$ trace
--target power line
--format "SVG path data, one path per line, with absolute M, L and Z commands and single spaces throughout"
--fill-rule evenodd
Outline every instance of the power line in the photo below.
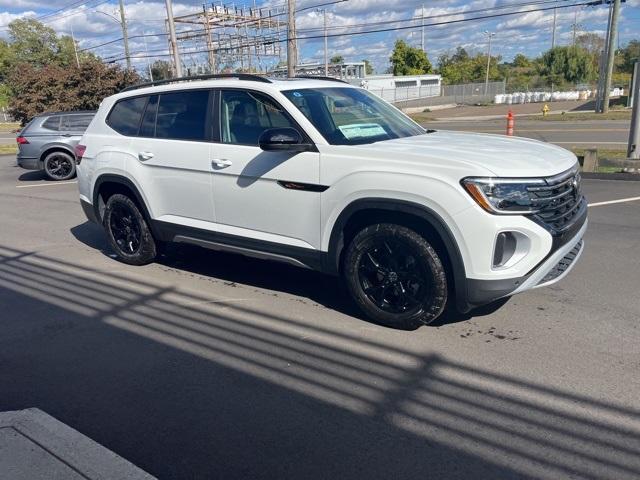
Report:
M 460 19 L 437 22 L 425 23 L 425 26 L 434 26 L 454 24 L 480 20 L 485 20 L 491 18 L 497 18 L 539 11 L 547 11 L 556 8 L 568 8 L 578 6 L 595 6 L 602 3 L 590 1 L 591 2 L 575 3 L 551 7 L 547 7 L 534 9 L 522 10 L 514 12 L 507 12 Z M 354 32 L 349 33 L 352 35 L 358 35 L 383 32 L 394 31 L 416 28 L 415 26 L 401 26 L 399 27 L 393 27 L 382 29 Z M 315 36 L 296 36 L 295 40 L 305 40 L 319 38 L 323 38 L 323 35 Z M 208 50 L 199 50 L 188 52 L 191 54 L 208 52 Z M 342 36 L 342 34 L 329 34 L 328 37 L 333 37 Z M 282 42 L 286 41 L 286 38 L 281 38 L 277 41 Z M 447 16 L 457 15 L 457 13 L 452 13 Z M 123 60 L 123 57 L 113 61 Z M 157 56 L 170 56 L 168 55 L 154 55 Z M 135 58 L 147 58 L 146 56 L 142 57 Z M 157 34 L 158 36 L 167 34 Z M 153 57 L 153 54 L 148 57 Z

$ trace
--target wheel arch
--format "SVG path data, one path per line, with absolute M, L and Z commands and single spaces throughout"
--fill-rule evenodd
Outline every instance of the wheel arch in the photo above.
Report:
M 69 154 L 73 159 L 75 163 L 75 155 L 74 151 L 70 147 L 65 145 L 56 144 L 46 147 L 41 153 L 39 158 L 40 162 L 44 163 L 45 158 L 50 154 L 56 152 L 61 152 Z
M 148 208 L 141 193 L 133 181 L 126 177 L 119 175 L 106 173 L 99 176 L 94 183 L 93 194 L 93 208 L 98 223 L 101 223 L 108 198 L 112 195 L 118 193 L 124 194 L 130 196 L 148 222 L 154 236 L 158 234 Z
M 460 250 L 453 234 L 442 217 L 426 206 L 407 201 L 383 198 L 367 198 L 356 200 L 351 203 L 339 214 L 333 227 L 330 235 L 326 269 L 328 273 L 340 274 L 342 261 L 346 246 L 353 236 L 362 228 L 373 223 L 396 223 L 414 229 L 427 238 L 441 255 L 448 269 L 453 274 L 449 277 L 455 294 L 456 304 L 458 310 L 465 312 L 469 310 L 466 287 L 466 273 L 463 259 Z

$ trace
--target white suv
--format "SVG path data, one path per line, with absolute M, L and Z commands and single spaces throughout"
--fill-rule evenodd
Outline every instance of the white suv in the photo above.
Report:
M 500 136 L 425 130 L 394 107 L 364 90 L 333 79 L 298 78 L 282 80 L 239 74 L 158 83 L 136 87 L 105 99 L 77 148 L 80 199 L 87 218 L 102 225 L 114 250 L 124 262 L 137 265 L 153 262 L 163 242 L 181 242 L 289 263 L 343 277 L 354 301 L 374 322 L 411 329 L 438 318 L 448 302 L 462 312 L 503 297 L 558 281 L 572 268 L 582 251 L 587 216 L 576 156 L 561 148 L 532 140 Z

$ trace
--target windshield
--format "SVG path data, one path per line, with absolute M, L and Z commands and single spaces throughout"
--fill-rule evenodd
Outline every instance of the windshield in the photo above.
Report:
M 395 108 L 362 88 L 330 88 L 288 90 L 282 92 L 310 121 L 331 145 L 357 145 L 424 134 L 424 130 Z

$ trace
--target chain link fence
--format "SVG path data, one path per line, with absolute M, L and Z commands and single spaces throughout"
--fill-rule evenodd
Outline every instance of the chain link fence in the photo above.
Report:
M 491 82 L 487 85 L 483 83 L 462 84 L 458 85 L 428 86 L 383 89 L 369 88 L 370 91 L 400 108 L 414 108 L 453 104 L 468 104 L 491 103 L 496 95 L 505 93 L 505 81 L 499 82 Z

